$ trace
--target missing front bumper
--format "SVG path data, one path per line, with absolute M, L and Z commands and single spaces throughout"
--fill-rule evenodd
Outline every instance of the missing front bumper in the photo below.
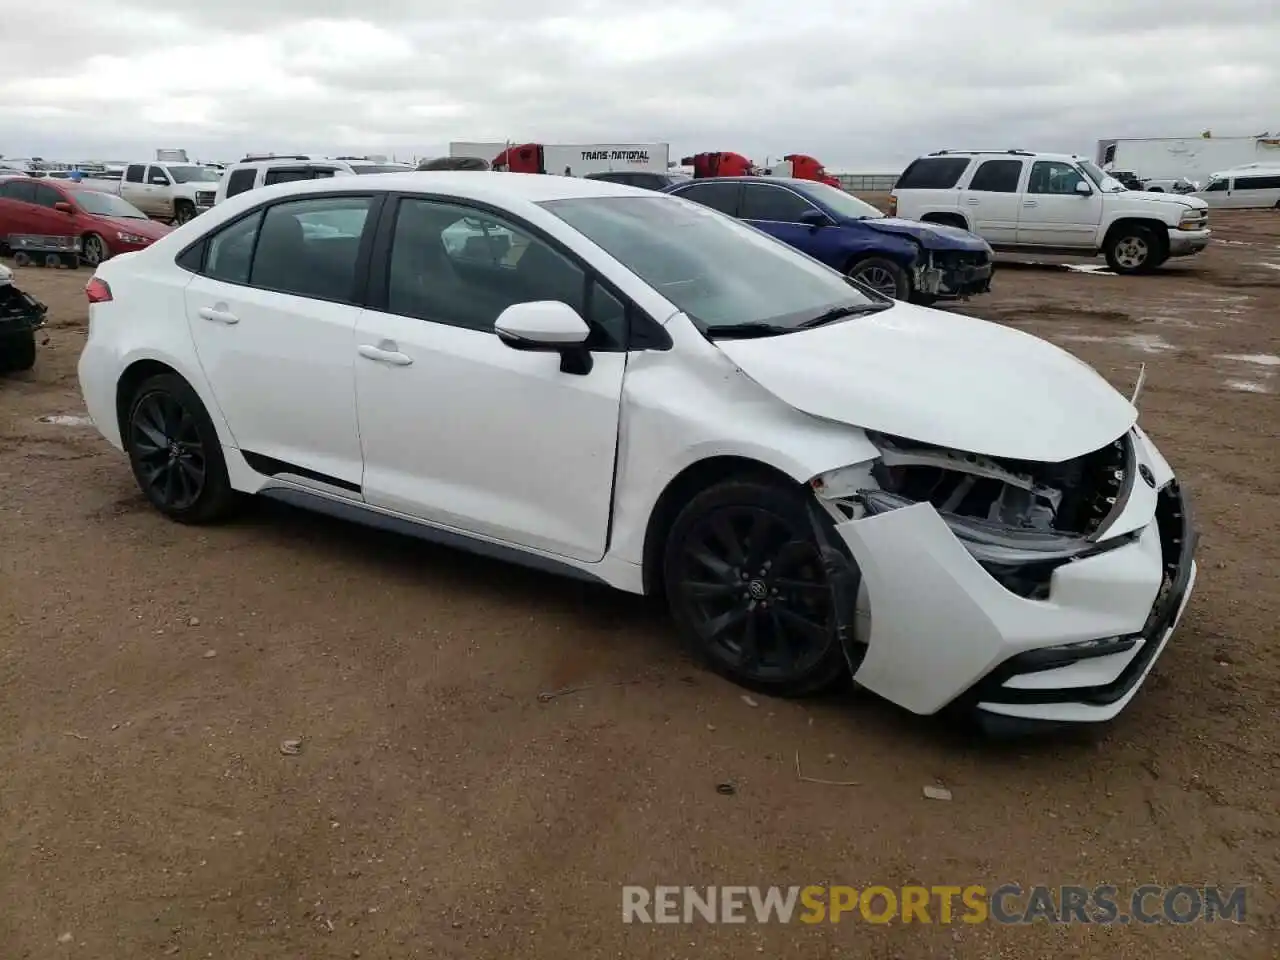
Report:
M 994 268 L 990 258 L 977 254 L 948 254 L 931 252 L 926 261 L 915 269 L 915 287 L 920 293 L 941 299 L 958 299 L 989 292 Z
M 919 503 L 835 526 L 854 559 L 869 601 L 870 627 L 853 675 L 859 684 L 917 714 L 932 714 L 949 705 L 966 705 L 1014 717 L 1066 722 L 1106 720 L 1118 713 L 1138 688 L 1177 622 L 1193 584 L 1195 535 L 1181 490 L 1171 483 L 1156 516 L 1126 545 L 1066 564 L 1054 570 L 1049 600 L 1029 600 L 1007 591 L 975 559 L 931 506 Z M 1144 642 L 1091 657 L 1046 666 L 1041 650 L 1108 639 L 1137 635 Z M 1034 660 L 1040 684 L 1035 690 L 1017 689 L 1015 678 Z

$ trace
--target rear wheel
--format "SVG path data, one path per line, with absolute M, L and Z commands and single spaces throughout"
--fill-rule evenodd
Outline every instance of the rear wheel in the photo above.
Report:
M 0 373 L 30 370 L 34 365 L 36 357 L 36 339 L 34 330 L 20 333 L 0 338 Z
M 674 619 L 689 644 L 711 668 L 748 688 L 783 696 L 800 696 L 828 688 L 849 671 L 838 636 L 833 593 L 803 494 L 776 481 L 744 478 L 722 482 L 697 495 L 677 516 L 667 541 L 663 570 L 666 592 Z
M 878 292 L 897 300 L 907 300 L 911 294 L 911 284 L 907 272 L 898 264 L 885 258 L 877 257 L 869 257 L 856 262 L 848 269 L 848 276 Z
M 196 392 L 177 374 L 161 374 L 143 381 L 130 402 L 123 432 L 135 478 L 142 492 L 158 510 L 175 521 L 193 524 L 214 522 L 230 514 L 238 497 L 231 487 L 216 430 Z

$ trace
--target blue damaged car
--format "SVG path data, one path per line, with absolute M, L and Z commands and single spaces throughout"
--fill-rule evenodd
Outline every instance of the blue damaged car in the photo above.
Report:
M 670 186 L 664 192 L 699 203 L 742 220 L 890 298 L 928 305 L 944 299 L 963 299 L 989 291 L 993 269 L 992 249 L 984 239 L 959 227 L 888 217 L 871 205 L 835 187 L 815 181 L 769 176 L 693 179 Z

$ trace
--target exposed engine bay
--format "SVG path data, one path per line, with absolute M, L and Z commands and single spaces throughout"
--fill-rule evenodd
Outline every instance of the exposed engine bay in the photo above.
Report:
M 941 512 L 990 521 L 1011 527 L 1089 536 L 1097 532 L 1116 503 L 1125 479 L 1126 439 L 1121 438 L 1093 453 L 1055 465 L 1001 460 L 935 448 L 881 436 L 871 436 L 882 451 L 882 458 L 874 465 L 871 473 L 882 491 L 897 494 L 915 502 L 928 502 Z
M 814 480 L 813 490 L 836 522 L 857 519 L 920 503 L 931 504 L 978 561 L 1009 590 L 1031 599 L 1046 599 L 1052 570 L 1063 564 L 1116 546 L 1095 539 L 1119 508 L 1127 480 L 1134 467 L 1132 443 L 1127 434 L 1093 453 L 1059 463 L 1037 463 L 1000 459 L 944 449 L 870 432 L 868 436 L 882 452 L 879 460 L 849 471 L 837 471 Z
M 993 264 L 986 254 L 963 251 L 942 251 L 925 249 L 913 272 L 914 288 L 921 293 L 929 296 L 965 298 L 975 294 L 989 292 L 993 273 Z

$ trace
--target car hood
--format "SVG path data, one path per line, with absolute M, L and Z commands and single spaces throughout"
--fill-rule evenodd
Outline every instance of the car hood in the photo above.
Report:
M 1183 194 L 1176 194 L 1158 191 L 1136 190 L 1113 195 L 1123 198 L 1126 203 L 1131 203 L 1156 205 L 1165 209 L 1171 206 L 1182 208 L 1205 209 L 1209 206 L 1204 199 Z
M 1138 419 L 1135 408 L 1086 363 L 1048 342 L 998 324 L 899 302 L 891 310 L 775 337 L 717 340 L 714 344 L 748 376 L 789 405 L 816 416 L 925 443 L 988 456 L 1043 462 L 1061 462 L 1095 450 L 1123 435 Z
M 151 240 L 157 240 L 171 232 L 172 227 L 149 219 L 143 219 L 115 217 L 96 216 L 92 219 L 109 226 L 117 231 L 145 237 Z
M 985 251 L 990 249 L 986 241 L 965 229 L 949 225 L 924 222 L 906 219 L 886 217 L 856 221 L 861 225 L 885 233 L 909 236 L 915 239 L 928 249 L 939 249 Z

